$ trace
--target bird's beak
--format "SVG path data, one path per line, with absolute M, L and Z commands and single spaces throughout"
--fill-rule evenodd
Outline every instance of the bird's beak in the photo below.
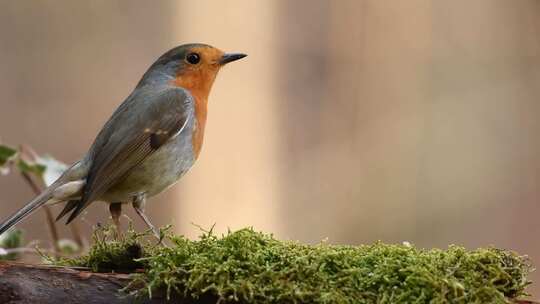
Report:
M 241 59 L 247 56 L 246 54 L 238 53 L 225 53 L 221 58 L 219 61 L 220 66 L 221 65 L 224 65 L 231 62 Z

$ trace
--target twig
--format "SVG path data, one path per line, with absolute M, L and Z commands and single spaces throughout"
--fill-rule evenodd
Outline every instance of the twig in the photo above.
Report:
M 43 205 L 46 216 L 46 219 L 48 224 L 51 237 L 55 243 L 55 249 L 58 253 L 59 249 L 58 239 L 59 241 L 58 233 L 56 227 L 56 222 L 53 215 L 50 207 L 46 205 Z M 78 246 L 80 251 L 84 250 L 84 245 L 85 245 L 78 226 L 77 221 L 73 221 L 69 226 L 72 235 L 75 242 Z M 25 145 L 21 145 L 20 149 L 23 154 L 31 158 L 34 163 L 37 160 L 39 156 L 30 146 Z M 34 183 L 30 183 L 31 186 L 36 194 L 36 195 L 42 192 L 41 188 Z
M 5 255 L 7 255 L 13 253 L 23 253 L 38 254 L 38 253 L 35 248 L 21 247 L 17 248 L 8 248 L 4 249 Z M 51 251 L 49 250 L 41 250 L 41 252 L 49 253 Z
M 49 231 L 53 244 L 54 252 L 56 258 L 60 252 L 59 243 L 59 238 L 58 233 L 54 219 L 51 211 L 49 206 L 44 205 L 43 208 L 45 212 L 47 225 L 49 229 Z M 41 188 L 37 185 L 29 174 L 25 172 L 21 172 L 22 177 L 28 184 L 32 189 L 35 194 L 38 195 L 42 192 Z
M 54 252 L 56 258 L 60 252 L 59 243 L 59 238 L 58 233 L 52 212 L 49 206 L 45 205 L 44 204 L 43 209 L 45 212 L 46 217 L 46 221 L 53 244 Z M 31 148 L 25 145 L 21 145 L 20 148 L 21 154 L 21 158 L 27 157 L 33 162 L 37 161 L 38 156 L 36 152 Z M 30 175 L 26 172 L 21 172 L 22 176 L 32 189 L 36 195 L 38 195 L 44 190 L 36 184 Z

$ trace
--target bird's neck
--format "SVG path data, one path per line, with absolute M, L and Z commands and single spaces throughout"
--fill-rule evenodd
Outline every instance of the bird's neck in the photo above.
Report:
M 216 75 L 215 73 L 210 73 L 201 71 L 200 73 L 179 74 L 172 82 L 175 86 L 181 87 L 189 91 L 194 98 L 195 114 L 196 121 L 195 124 L 195 128 L 192 135 L 192 144 L 195 158 L 198 158 L 203 143 L 205 126 L 207 117 L 207 107 L 209 94 Z
M 206 103 L 213 83 L 215 78 L 215 74 L 210 76 L 209 73 L 202 73 L 192 73 L 185 75 L 179 74 L 170 82 L 174 85 L 183 88 L 189 91 L 193 97 L 201 103 Z

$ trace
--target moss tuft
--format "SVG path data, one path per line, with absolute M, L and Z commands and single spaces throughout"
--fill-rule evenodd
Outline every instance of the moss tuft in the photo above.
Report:
M 56 262 L 57 264 L 75 266 L 82 266 L 91 268 L 95 272 L 131 272 L 137 269 L 141 269 L 145 266 L 140 260 L 151 247 L 143 245 L 142 241 L 146 233 L 136 233 L 131 226 L 126 235 L 117 239 L 113 237 L 115 234 L 115 229 L 111 227 L 103 227 L 95 230 L 92 238 L 93 244 L 87 255 L 72 259 L 64 259 Z
M 457 246 L 451 246 L 445 250 L 425 250 L 405 245 L 391 245 L 380 243 L 362 246 L 307 245 L 276 240 L 273 236 L 248 229 L 243 229 L 218 237 L 210 231 L 205 233 L 195 242 L 180 236 L 169 236 L 172 246 L 143 247 L 143 258 L 132 260 L 140 253 L 130 254 L 128 249 L 142 243 L 142 235 L 131 232 L 122 242 L 111 242 L 95 237 L 96 243 L 88 255 L 71 263 L 91 267 L 97 270 L 118 267 L 125 269 L 126 265 L 145 268 L 145 272 L 135 276 L 134 286 L 145 286 L 139 293 L 166 290 L 168 295 L 175 294 L 196 298 L 211 294 L 216 296 L 223 302 L 262 303 L 502 303 L 523 295 L 528 282 L 526 278 L 531 269 L 528 261 L 512 252 L 492 248 L 469 251 Z

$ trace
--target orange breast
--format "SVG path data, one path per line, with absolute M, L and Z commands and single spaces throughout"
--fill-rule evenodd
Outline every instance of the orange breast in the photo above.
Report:
M 207 110 L 208 96 L 212 85 L 216 75 L 215 71 L 201 69 L 197 70 L 184 71 L 178 74 L 176 78 L 173 80 L 172 84 L 183 88 L 189 91 L 194 96 L 196 124 L 192 136 L 192 144 L 195 158 L 198 158 L 203 143 L 205 126 L 207 117 Z
M 200 153 L 202 146 L 204 137 L 204 133 L 207 116 L 207 100 L 199 100 L 199 98 L 195 97 L 195 115 L 196 119 L 195 126 L 192 136 L 192 145 L 195 156 L 195 159 L 197 159 Z

